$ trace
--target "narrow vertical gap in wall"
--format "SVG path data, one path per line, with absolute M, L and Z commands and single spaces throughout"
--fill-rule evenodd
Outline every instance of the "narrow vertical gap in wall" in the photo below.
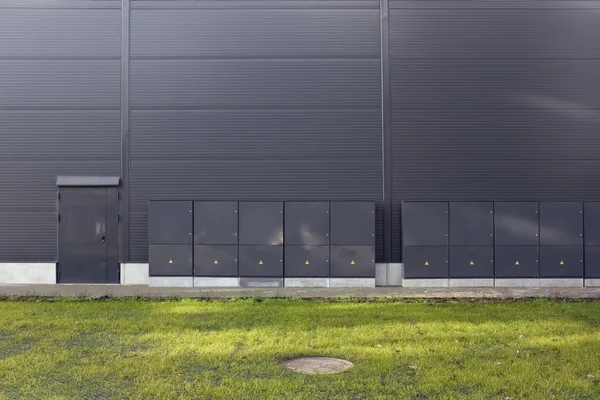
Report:
M 380 0 L 381 63 L 381 90 L 382 132 L 383 201 L 384 209 L 384 261 L 388 263 L 392 262 L 392 205 L 391 190 L 392 184 L 391 169 L 391 144 L 390 115 L 391 111 L 390 98 L 390 82 L 389 59 L 389 31 L 388 4 L 389 0 Z
M 130 0 L 122 0 L 121 6 L 122 10 L 121 61 L 121 169 L 122 193 L 121 212 L 122 216 L 121 221 L 121 238 L 120 236 L 121 249 L 120 254 L 121 262 L 125 262 L 129 261 L 130 207 L 130 164 L 129 147 L 130 137 L 129 114 L 129 79 L 130 73 L 129 69 L 130 57 Z

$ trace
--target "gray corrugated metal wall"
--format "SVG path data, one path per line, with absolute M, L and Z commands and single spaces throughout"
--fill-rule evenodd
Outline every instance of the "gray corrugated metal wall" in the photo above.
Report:
M 402 1 L 390 0 L 390 56 L 393 203 L 394 261 L 401 260 L 400 205 L 401 200 L 434 199 L 446 200 L 600 199 L 600 1 Z
M 120 40 L 121 18 L 119 1 L 57 1 L 49 2 L 0 0 L 0 261 L 56 261 L 56 175 L 119 175 L 120 161 Z
M 382 202 L 379 1 L 290 1 L 186 2 L 160 1 L 133 1 L 131 14 L 131 258 L 135 261 L 147 260 L 147 201 L 151 199 L 333 199 L 376 200 Z M 383 221 L 380 208 L 379 225 Z
M 125 201 L 131 194 L 129 230 L 131 261 L 146 260 L 146 209 L 148 199 L 361 199 L 378 201 L 377 259 L 383 261 L 383 203 L 391 192 L 392 261 L 401 261 L 400 201 L 420 199 L 468 200 L 483 199 L 600 199 L 598 178 L 600 139 L 600 1 L 519 1 L 389 0 L 354 0 L 132 1 L 130 20 L 121 21 L 121 4 L 129 5 L 129 0 L 56 0 L 0 0 L 0 187 L 0 261 L 54 260 L 56 256 L 55 176 L 60 175 L 117 175 L 124 170 Z M 131 38 L 121 47 L 121 23 Z M 121 104 L 121 72 L 123 67 L 126 86 Z M 391 190 L 384 198 L 384 177 L 390 180 Z M 382 158 L 382 142 L 392 144 L 385 149 L 392 157 Z

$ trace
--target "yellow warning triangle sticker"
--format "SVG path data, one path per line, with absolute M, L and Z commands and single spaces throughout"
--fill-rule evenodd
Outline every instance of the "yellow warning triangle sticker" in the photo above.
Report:
M 470 261 L 469 265 L 474 265 L 476 264 L 472 261 Z
M 310 264 L 308 260 L 306 260 L 305 263 L 305 265 L 309 265 Z
M 562 265 L 564 265 L 564 261 L 561 260 L 559 264 Z
M 264 264 L 262 260 L 260 260 L 258 264 L 261 265 L 263 265 Z
M 520 265 L 519 261 L 517 260 L 515 263 L 515 265 Z
M 171 258 L 168 263 L 171 264 L 173 264 L 173 260 Z
M 426 266 L 430 266 L 429 265 L 428 261 L 425 261 L 424 265 Z
M 218 264 L 218 260 L 215 259 L 213 263 L 214 264 Z
M 350 264 L 353 265 L 355 265 L 355 261 L 353 259 Z

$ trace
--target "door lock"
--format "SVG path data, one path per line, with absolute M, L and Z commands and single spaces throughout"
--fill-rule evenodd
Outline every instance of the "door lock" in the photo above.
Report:
M 103 244 L 104 242 L 105 244 L 106 237 L 104 236 L 101 238 Z

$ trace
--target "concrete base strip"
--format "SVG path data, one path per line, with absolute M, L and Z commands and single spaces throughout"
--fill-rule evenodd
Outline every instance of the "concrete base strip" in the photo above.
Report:
M 600 279 L 595 278 L 593 279 L 585 279 L 585 287 L 600 287 Z
M 329 287 L 329 278 L 284 278 L 284 287 L 319 287 L 324 288 Z
M 496 278 L 495 281 L 495 287 L 540 287 L 540 282 L 539 278 Z
M 449 279 L 449 287 L 494 287 L 494 278 L 484 278 L 482 279 Z
M 449 279 L 403 279 L 403 287 L 410 288 L 445 288 L 449 286 Z
M 56 263 L 0 263 L 0 284 L 56 284 Z
M 260 288 L 276 288 L 283 287 L 283 278 L 261 278 L 259 277 L 255 278 L 251 278 L 245 277 L 247 278 L 240 278 L 240 286 L 249 288 L 253 287 Z
M 240 287 L 239 278 L 235 277 L 194 277 L 194 287 Z
M 578 299 L 600 299 L 600 288 L 583 288 L 579 287 L 571 288 L 407 288 L 395 287 L 361 288 L 244 288 L 159 287 L 112 285 L 6 285 L 0 287 L 0 296 L 45 296 L 98 297 L 103 296 L 116 297 L 177 298 L 211 298 L 218 299 L 238 297 L 294 298 L 329 298 L 352 297 L 397 298 L 417 298 L 450 299 L 458 298 L 475 299 L 563 298 Z
M 579 288 L 583 287 L 584 281 L 583 283 L 583 278 L 541 278 L 540 281 L 540 287 L 563 288 Z
M 375 278 L 330 278 L 329 282 L 329 286 L 332 288 L 375 288 Z
M 154 287 L 170 287 L 175 288 L 179 287 L 184 288 L 189 288 L 193 287 L 194 282 L 192 277 L 149 277 L 149 286 Z

